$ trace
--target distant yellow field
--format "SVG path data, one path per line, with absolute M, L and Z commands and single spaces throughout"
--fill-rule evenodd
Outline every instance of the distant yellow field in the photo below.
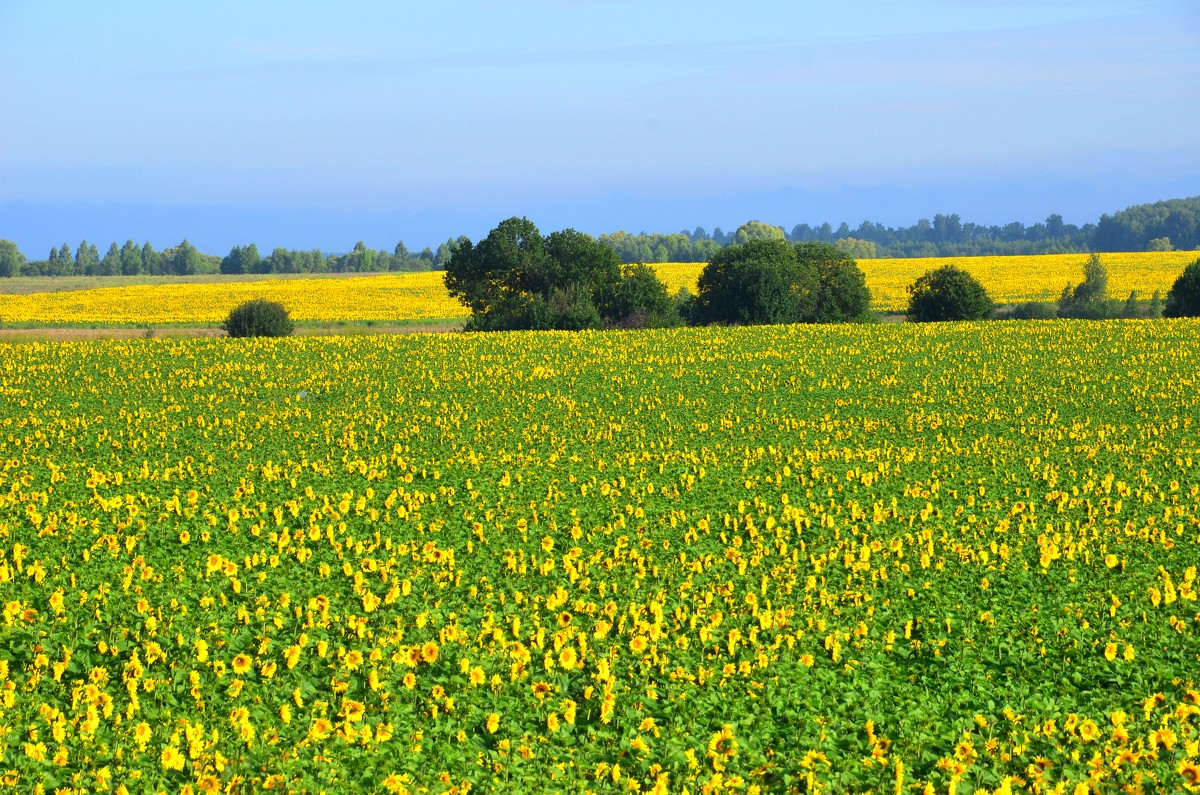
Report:
M 1001 304 L 1058 299 L 1065 284 L 1079 284 L 1087 254 L 1056 254 L 1054 255 L 876 259 L 860 260 L 858 264 L 865 274 L 874 308 L 881 311 L 903 311 L 908 299 L 907 286 L 926 271 L 950 264 L 962 267 L 980 280 L 994 300 Z M 1109 272 L 1109 297 L 1125 299 L 1131 290 L 1137 290 L 1142 298 L 1149 298 L 1156 289 L 1164 295 L 1186 265 L 1200 257 L 1198 251 L 1103 253 L 1100 258 Z M 693 291 L 703 263 L 667 263 L 654 266 L 672 293 L 684 286 Z
M 288 308 L 293 319 L 304 321 L 393 321 L 442 319 L 468 316 L 470 312 L 446 293 L 440 271 L 341 278 L 320 278 L 227 282 L 223 283 L 142 285 L 73 291 L 0 296 L 0 321 L 13 322 L 156 324 L 171 323 L 207 323 L 223 321 L 233 306 L 258 297 L 281 302 Z
M 259 297 L 282 302 L 299 321 L 414 321 L 456 318 L 468 314 L 463 306 L 446 295 L 440 271 L 329 279 L 323 278 L 129 286 L 20 295 L 0 295 L 0 321 L 11 323 L 84 323 L 117 324 L 210 323 L 222 321 L 235 305 Z M 1068 282 L 1079 283 L 1086 255 L 1070 254 L 1015 257 L 982 257 L 860 260 L 877 311 L 902 311 L 907 301 L 906 286 L 923 273 L 947 263 L 957 264 L 977 276 L 998 303 L 1056 299 Z M 1156 289 L 1165 294 L 1186 264 L 1200 256 L 1196 251 L 1104 254 L 1102 260 L 1109 270 L 1110 297 L 1125 298 L 1131 289 L 1148 298 Z M 684 287 L 693 289 L 704 263 L 665 263 L 654 265 L 672 293 Z

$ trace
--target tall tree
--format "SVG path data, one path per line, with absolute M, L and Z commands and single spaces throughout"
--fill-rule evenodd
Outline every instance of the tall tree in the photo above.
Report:
M 14 241 L 6 240 L 0 240 L 0 277 L 13 277 L 19 275 L 21 269 L 26 263 L 26 259 Z
M 176 249 L 170 263 L 171 272 L 175 275 L 193 275 L 203 271 L 203 255 L 185 238 Z
M 141 252 L 141 259 L 143 264 L 144 272 L 153 275 L 162 275 L 164 272 L 164 259 L 161 253 L 156 251 L 150 242 L 148 241 L 144 243 Z
M 226 257 L 220 262 L 220 273 L 225 274 L 242 274 L 259 272 L 261 257 L 257 248 L 256 244 L 252 243 L 246 247 L 234 246 Z
M 97 274 L 107 276 L 122 274 L 120 249 L 119 251 L 116 242 L 113 242 L 100 262 L 97 270 Z
M 121 249 L 121 273 L 124 275 L 137 275 L 143 272 L 142 252 L 131 240 L 127 240 Z
M 95 245 L 83 240 L 79 245 L 76 251 L 74 261 L 74 273 L 78 275 L 94 275 L 99 265 L 99 256 L 98 251 Z

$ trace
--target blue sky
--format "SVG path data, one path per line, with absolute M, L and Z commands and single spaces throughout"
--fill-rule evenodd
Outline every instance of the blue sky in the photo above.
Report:
M 358 239 L 388 248 L 401 238 L 417 248 L 462 233 L 478 238 L 504 216 L 526 214 L 546 230 L 570 226 L 590 232 L 732 227 L 752 217 L 780 224 L 874 220 L 901 225 L 945 211 L 984 223 L 1041 220 L 1054 211 L 1079 224 L 1133 203 L 1200 193 L 1200 5 L 1193 0 L 1077 0 L 770 2 L 623 2 L 619 0 L 478 0 L 474 2 L 63 2 L 0 0 L 0 231 L 36 258 L 61 241 L 147 239 L 163 247 L 185 238 L 217 254 L 239 242 L 346 250 Z

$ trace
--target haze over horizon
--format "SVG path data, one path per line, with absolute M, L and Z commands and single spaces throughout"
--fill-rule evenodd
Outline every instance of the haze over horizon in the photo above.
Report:
M 482 0 L 414 5 L 369 1 L 335 9 L 316 2 L 161 4 L 129 0 L 110 4 L 8 2 L 0 7 L 0 209 L 0 233 L 36 259 L 61 242 L 148 240 L 163 248 L 185 239 L 213 254 L 243 243 L 345 252 L 359 239 L 378 249 L 402 239 L 415 250 L 463 233 L 477 239 L 504 217 L 525 214 L 545 230 L 572 227 L 591 232 L 732 228 L 752 217 L 778 224 L 876 221 L 896 226 L 944 212 L 980 223 L 1037 222 L 1054 212 L 1079 225 L 1133 204 L 1200 194 L 1200 7 L 1192 0 L 1013 0 L 969 4 L 927 0 L 902 5 L 866 0 L 813 8 L 794 3 L 632 2 L 624 0 Z

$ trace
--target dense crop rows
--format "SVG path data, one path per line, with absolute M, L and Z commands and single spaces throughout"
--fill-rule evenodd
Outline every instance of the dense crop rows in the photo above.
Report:
M 280 279 L 215 283 L 171 283 L 17 295 L 0 295 L 0 320 L 11 323 L 84 323 L 135 324 L 214 323 L 223 321 L 235 306 L 258 297 L 283 303 L 293 319 L 303 321 L 388 321 L 433 320 L 464 317 L 470 312 L 447 294 L 440 271 L 340 278 Z
M 187 791 L 449 790 L 754 791 L 1116 792 L 1193 789 L 1200 774 L 1200 585 L 1199 323 L 1139 322 L 706 329 L 629 333 L 451 335 L 401 338 L 155 341 L 3 346 L 0 499 L 0 789 Z
M 284 303 L 293 318 L 302 321 L 382 321 L 439 320 L 463 317 L 468 311 L 445 292 L 440 271 L 335 279 L 298 279 L 224 283 L 147 285 L 22 295 L 0 295 L 0 321 L 24 323 L 101 323 L 120 324 L 219 323 L 237 304 L 257 297 Z M 903 311 L 908 302 L 907 286 L 926 271 L 954 262 L 976 276 L 999 303 L 1056 300 L 1066 284 L 1081 282 L 1084 256 L 1068 254 L 1013 257 L 985 257 L 934 259 L 883 259 L 859 261 L 872 294 L 873 308 L 880 311 Z M 1109 271 L 1111 296 L 1123 299 L 1134 289 L 1145 299 L 1157 290 L 1164 294 L 1197 252 L 1104 254 L 1102 259 Z M 654 266 L 672 294 L 685 287 L 694 292 L 703 263 L 661 263 Z

